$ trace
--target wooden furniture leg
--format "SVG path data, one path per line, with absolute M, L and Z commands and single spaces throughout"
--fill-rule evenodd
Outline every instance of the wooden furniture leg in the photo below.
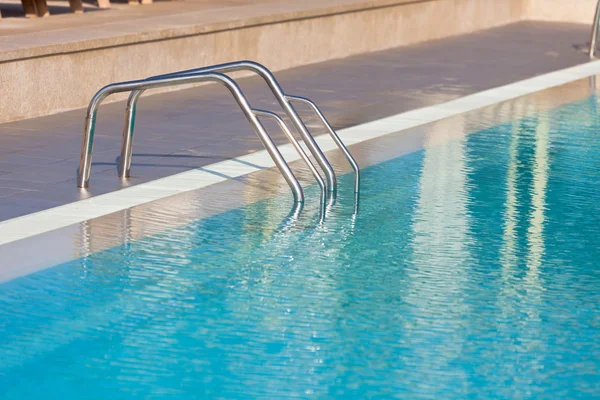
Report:
M 38 17 L 45 17 L 50 15 L 47 5 L 46 0 L 34 0 L 37 12 Z
M 82 1 L 80 0 L 69 0 L 70 7 L 72 12 L 78 14 L 83 13 L 83 8 Z
M 35 4 L 34 0 L 22 0 L 23 10 L 24 8 L 26 18 L 35 18 L 37 17 L 37 13 Z

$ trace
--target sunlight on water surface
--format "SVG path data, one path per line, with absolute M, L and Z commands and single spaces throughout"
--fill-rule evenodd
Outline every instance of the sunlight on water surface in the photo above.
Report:
M 599 100 L 593 98 L 463 137 L 429 141 L 424 150 L 364 169 L 360 214 L 352 218 L 352 197 L 343 189 L 328 218 L 320 224 L 317 210 L 307 207 L 296 221 L 286 219 L 289 203 L 277 197 L 234 210 L 0 284 L 0 399 L 52 398 L 69 399 L 130 398 L 274 398 L 297 397 L 342 398 L 591 398 L 600 394 L 600 269 L 600 123 L 596 109 Z M 341 177 L 340 188 L 352 187 L 352 175 Z

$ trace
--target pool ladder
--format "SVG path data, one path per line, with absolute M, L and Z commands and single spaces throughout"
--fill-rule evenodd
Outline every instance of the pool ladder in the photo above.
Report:
M 294 108 L 292 103 L 308 105 L 322 123 L 337 146 L 344 154 L 354 171 L 354 187 L 356 208 L 360 184 L 360 170 L 356 161 L 315 103 L 306 98 L 286 95 L 272 73 L 265 67 L 253 61 L 240 61 L 155 76 L 142 80 L 129 81 L 110 84 L 99 90 L 91 100 L 87 110 L 77 183 L 79 188 L 87 188 L 89 184 L 94 134 L 98 107 L 109 96 L 116 93 L 131 92 L 127 101 L 119 167 L 119 177 L 125 178 L 130 176 L 134 128 L 136 116 L 136 106 L 140 97 L 146 90 L 156 88 L 203 82 L 217 82 L 226 87 L 231 93 L 277 167 L 290 187 L 295 203 L 304 202 L 304 195 L 302 187 L 259 119 L 268 118 L 275 121 L 311 172 L 321 189 L 321 198 L 325 199 L 325 193 L 335 193 L 337 182 L 335 172 L 319 146 Z M 237 83 L 225 74 L 236 71 L 249 71 L 255 73 L 265 81 L 285 113 L 289 118 L 325 175 L 324 180 L 315 166 L 293 134 L 279 115 L 269 111 L 251 108 L 246 97 Z

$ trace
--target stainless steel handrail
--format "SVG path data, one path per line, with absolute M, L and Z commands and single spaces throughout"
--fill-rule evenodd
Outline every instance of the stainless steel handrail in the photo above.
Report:
M 323 114 L 313 101 L 302 97 L 286 95 L 286 99 L 289 101 L 301 103 L 308 105 L 319 118 L 338 147 L 344 154 L 347 160 L 354 170 L 355 174 L 355 193 L 359 193 L 360 181 L 360 169 L 357 163 L 347 148 L 328 122 Z
M 593 23 L 591 36 L 589 53 L 590 59 L 594 59 L 596 50 L 597 43 L 598 33 L 600 22 L 600 0 L 599 0 L 596 7 L 595 15 Z
M 262 110 L 253 109 L 253 112 L 257 115 L 274 119 L 278 124 L 309 169 L 315 178 L 320 187 L 321 191 L 320 203 L 321 205 L 320 212 L 321 216 L 320 218 L 321 222 L 324 220 L 328 205 L 326 193 L 326 186 L 324 181 L 318 172 L 316 168 L 300 144 L 293 135 L 284 122 L 277 114 Z M 335 196 L 333 192 L 330 192 L 329 200 L 331 205 L 335 200 Z
M 318 172 L 316 168 L 299 143 L 285 124 L 283 120 L 276 114 L 265 110 L 253 109 L 254 114 L 258 117 L 264 117 L 274 119 L 277 123 L 297 152 L 301 158 L 305 163 L 313 175 L 320 187 L 321 193 L 325 193 L 326 189 L 326 185 L 324 181 Z
M 334 192 L 336 188 L 336 178 L 334 170 L 305 125 L 287 99 L 282 89 L 272 73 L 267 68 L 260 64 L 252 61 L 241 61 L 181 71 L 147 78 L 147 80 L 163 79 L 168 77 L 183 76 L 190 74 L 219 72 L 220 73 L 226 73 L 240 71 L 250 71 L 256 73 L 265 81 L 280 105 L 292 122 L 295 127 L 301 135 L 308 148 L 325 174 L 327 189 Z M 141 93 L 133 92 L 128 99 L 123 136 L 123 144 L 121 154 L 120 171 L 121 177 L 128 177 L 130 173 L 132 152 L 131 148 L 135 122 L 136 105 Z
M 219 83 L 225 86 L 231 93 L 243 112 L 291 189 L 295 202 L 304 202 L 304 194 L 301 186 L 281 154 L 251 108 L 246 98 L 237 84 L 230 77 L 217 73 L 193 73 L 182 76 L 176 76 L 150 80 L 141 80 L 118 83 L 105 86 L 94 95 L 88 107 L 81 153 L 79 171 L 77 183 L 79 187 L 84 188 L 89 187 L 91 164 L 97 109 L 105 98 L 115 93 L 138 91 L 161 87 L 210 81 Z M 135 117 L 135 107 L 130 114 Z
M 130 175 L 132 156 L 132 144 L 137 104 L 139 99 L 146 90 L 138 90 L 132 92 L 129 99 L 133 102 L 128 101 L 126 109 L 126 115 L 122 141 L 121 153 L 119 171 L 119 176 L 125 178 Z M 280 117 L 276 114 L 264 110 L 252 109 L 251 111 L 257 116 L 261 116 L 275 120 L 284 133 L 286 137 L 293 146 L 307 166 L 315 178 L 321 189 L 322 194 L 327 191 L 325 182 L 316 169 L 314 165 L 301 146 Z M 177 76 L 189 76 L 192 74 L 176 75 Z M 150 82 L 155 81 L 151 79 Z

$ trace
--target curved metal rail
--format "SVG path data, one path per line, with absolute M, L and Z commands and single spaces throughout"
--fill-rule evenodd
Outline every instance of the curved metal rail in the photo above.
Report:
M 302 103 L 309 106 L 319 118 L 338 147 L 344 154 L 347 160 L 352 167 L 355 173 L 355 193 L 359 193 L 360 181 L 360 170 L 357 163 L 342 141 L 333 129 L 315 103 L 308 99 L 302 97 L 285 95 L 288 101 Z
M 594 59 L 597 45 L 598 33 L 600 22 L 600 0 L 599 0 L 596 7 L 595 15 L 592 28 L 591 36 L 589 53 L 590 59 Z
M 336 178 L 334 170 L 300 117 L 294 109 L 288 97 L 284 92 L 274 76 L 267 68 L 260 64 L 252 61 L 241 61 L 181 71 L 147 78 L 147 80 L 154 80 L 177 76 L 185 76 L 190 74 L 220 72 L 225 73 L 240 71 L 252 71 L 265 81 L 280 105 L 292 122 L 310 151 L 325 174 L 326 186 L 329 191 L 336 191 Z M 120 172 L 121 177 L 129 177 L 131 165 L 132 143 L 135 123 L 136 105 L 141 93 L 133 92 L 128 99 L 125 120 L 121 153 Z M 312 107 L 318 111 L 317 113 L 333 135 L 337 137 L 336 144 L 340 146 L 341 141 L 333 131 L 314 103 L 310 102 Z M 348 158 L 349 153 L 342 143 L 341 148 Z M 355 161 L 352 167 L 356 166 L 355 171 L 357 167 Z
M 123 134 L 119 170 L 119 176 L 125 178 L 130 176 L 132 157 L 132 145 L 137 103 L 139 99 L 146 90 L 137 90 L 132 92 L 129 99 L 133 101 L 127 103 L 125 123 Z M 327 191 L 325 183 L 316 168 L 299 143 L 285 124 L 283 120 L 276 114 L 265 110 L 251 109 L 251 112 L 258 117 L 264 117 L 274 119 L 294 148 L 310 170 L 321 189 L 323 196 Z M 194 74 L 186 74 L 182 77 L 193 75 Z M 147 80 L 153 82 L 156 80 Z
M 264 117 L 274 119 L 277 123 L 286 136 L 293 146 L 301 158 L 305 163 L 313 175 L 315 179 L 319 185 L 321 189 L 321 193 L 324 194 L 326 190 L 326 186 L 325 182 L 322 178 L 318 172 L 316 168 L 304 150 L 280 117 L 276 114 L 265 110 L 253 109 L 253 113 L 258 117 Z
M 177 85 L 210 81 L 222 84 L 230 91 L 246 117 L 291 189 L 295 202 L 304 202 L 304 194 L 301 186 L 279 151 L 251 108 L 240 88 L 230 77 L 217 73 L 191 73 L 184 76 L 175 76 L 149 80 L 142 80 L 125 82 L 108 85 L 97 92 L 92 99 L 88 107 L 81 153 L 79 171 L 77 183 L 79 187 L 84 188 L 89 186 L 92 153 L 97 110 L 104 99 L 110 95 L 116 93 L 136 91 L 143 91 L 149 89 Z M 135 117 L 135 107 L 130 112 Z

